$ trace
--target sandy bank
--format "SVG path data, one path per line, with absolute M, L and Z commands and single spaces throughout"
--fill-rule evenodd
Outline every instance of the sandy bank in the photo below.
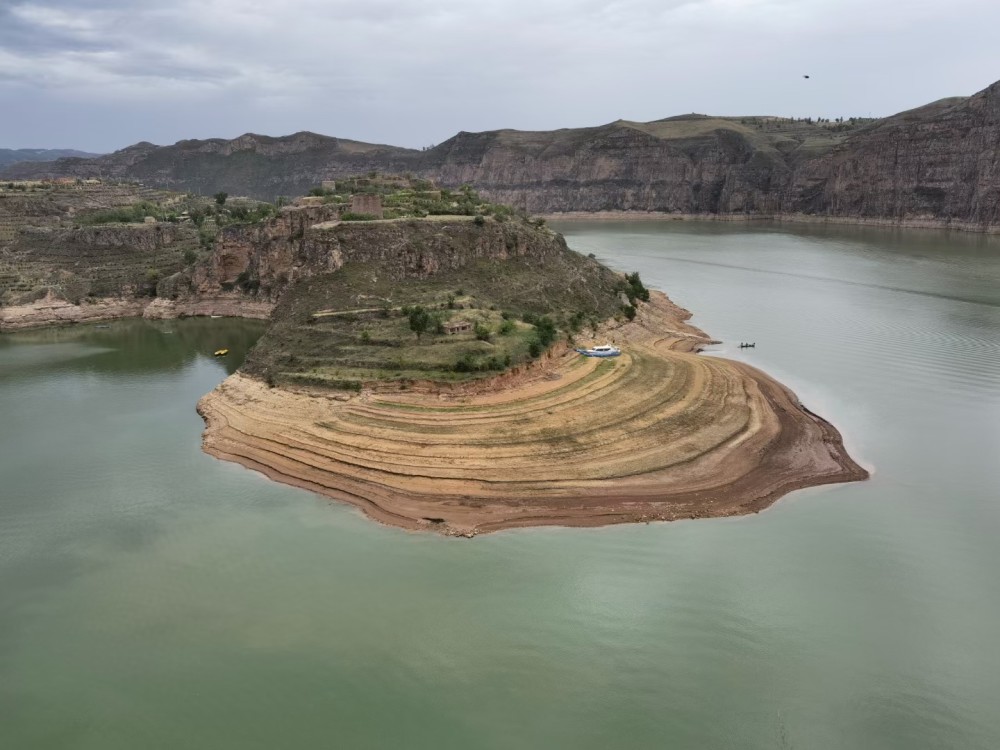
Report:
M 953 220 L 943 220 L 930 217 L 924 218 L 914 217 L 903 219 L 844 217 L 786 213 L 772 214 L 699 214 L 635 211 L 602 211 L 598 212 L 568 212 L 545 214 L 545 218 L 550 221 L 699 221 L 750 223 L 764 222 L 777 223 L 864 226 L 885 228 L 928 229 L 940 229 L 987 234 L 1000 234 L 1000 225 L 985 225 Z
M 736 515 L 757 512 L 790 491 L 807 486 L 864 479 L 868 474 L 847 455 L 836 428 L 801 407 L 792 393 L 762 372 L 743 364 L 693 353 L 709 339 L 686 322 L 689 314 L 658 293 L 633 321 L 601 334 L 622 346 L 624 355 L 614 360 L 587 359 L 568 351 L 544 361 L 501 387 L 487 383 L 475 387 L 366 392 L 359 395 L 297 392 L 272 387 L 237 373 L 200 401 L 199 411 L 207 422 L 202 442 L 207 453 L 259 470 L 274 479 L 351 503 L 376 520 L 401 527 L 470 535 L 512 527 L 542 525 L 593 526 L 615 523 Z

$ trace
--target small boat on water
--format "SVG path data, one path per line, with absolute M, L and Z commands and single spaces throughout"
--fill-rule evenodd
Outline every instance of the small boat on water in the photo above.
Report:
M 603 345 L 585 349 L 576 349 L 577 352 L 585 356 L 592 357 L 615 357 L 620 355 L 621 353 L 620 349 L 610 345 Z
M 210 318 L 213 319 L 218 319 L 224 317 L 221 315 L 210 315 Z
M 214 356 L 224 356 L 228 354 L 229 350 L 228 348 L 225 348 L 214 351 Z

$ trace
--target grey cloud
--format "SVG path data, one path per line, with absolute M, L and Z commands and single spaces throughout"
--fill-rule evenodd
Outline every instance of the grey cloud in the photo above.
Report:
M 990 0 L 954 0 L 947 7 L 925 0 L 549 0 L 480 1 L 332 0 L 20 0 L 0 7 L 0 109 L 19 113 L 15 118 L 0 118 L 0 146 L 45 146 L 38 138 L 91 150 L 106 150 L 144 139 L 165 143 L 188 137 L 233 136 L 249 130 L 279 134 L 309 129 L 340 136 L 417 146 L 439 141 L 460 129 L 574 127 L 624 118 L 651 119 L 689 111 L 826 116 L 888 113 L 948 95 L 970 93 L 1000 76 L 989 68 L 992 33 L 1000 21 L 1000 6 Z M 74 128 L 60 136 L 51 113 L 70 112 Z

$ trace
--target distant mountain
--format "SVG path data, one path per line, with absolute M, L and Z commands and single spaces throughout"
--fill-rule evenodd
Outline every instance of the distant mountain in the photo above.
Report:
M 421 175 L 449 187 L 470 183 L 493 199 L 542 213 L 616 211 L 748 216 L 809 216 L 962 227 L 970 229 L 1000 229 L 1000 81 L 973 96 L 945 99 L 880 120 L 819 123 L 761 116 L 719 117 L 691 114 L 645 123 L 622 120 L 596 127 L 537 132 L 506 130 L 459 134 L 432 149 L 422 151 L 350 141 L 308 133 L 276 138 L 249 134 L 233 140 L 184 141 L 162 148 L 145 142 L 96 159 L 64 159 L 44 164 L 21 164 L 0 171 L 6 177 L 82 176 L 136 179 L 150 185 L 204 193 L 220 191 L 266 199 L 302 193 L 321 181 L 374 170 Z
M 0 149 L 0 168 L 21 162 L 48 162 L 67 157 L 88 158 L 94 158 L 102 155 L 70 149 Z
M 142 142 L 96 159 L 69 158 L 46 164 L 19 164 L 0 171 L 0 177 L 28 179 L 62 176 L 137 180 L 149 185 L 202 194 L 212 194 L 219 191 L 273 200 L 280 195 L 293 196 L 303 194 L 322 180 L 337 175 L 344 176 L 393 167 L 403 157 L 420 153 L 409 149 L 365 143 L 303 132 L 288 136 L 272 137 L 249 133 L 234 139 L 186 140 L 164 147 Z

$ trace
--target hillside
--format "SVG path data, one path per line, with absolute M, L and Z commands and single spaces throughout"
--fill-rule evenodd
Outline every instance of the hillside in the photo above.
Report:
M 189 276 L 197 266 L 206 264 L 217 235 L 225 228 L 252 225 L 277 214 L 277 207 L 246 199 L 231 199 L 221 204 L 212 199 L 125 183 L 90 180 L 75 182 L 32 182 L 0 183 L 0 307 L 26 306 L 47 297 L 66 305 L 88 305 L 87 314 L 95 313 L 94 302 L 106 298 L 155 297 L 158 289 L 165 294 L 172 294 L 172 278 L 186 270 Z
M 419 153 L 397 147 L 364 143 L 304 132 L 278 138 L 247 133 L 235 139 L 185 140 L 165 148 L 144 141 L 96 159 L 71 158 L 44 164 L 23 163 L 0 171 L 5 179 L 48 179 L 63 176 L 140 181 L 144 184 L 205 195 L 211 195 L 220 191 L 272 201 L 279 196 L 297 196 L 332 176 L 344 177 L 373 170 L 394 171 L 399 157 Z

